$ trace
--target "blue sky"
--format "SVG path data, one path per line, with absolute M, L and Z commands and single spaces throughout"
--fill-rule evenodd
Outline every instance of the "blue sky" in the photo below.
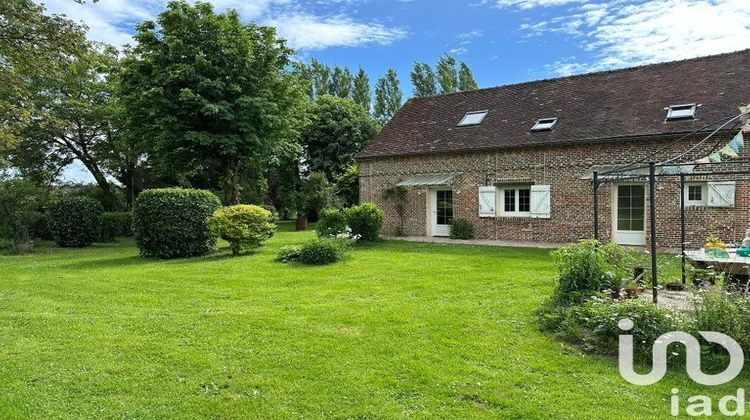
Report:
M 244 20 L 274 25 L 297 51 L 298 58 L 304 60 L 314 57 L 326 63 L 365 68 L 373 81 L 392 66 L 398 71 L 407 97 L 410 92 L 409 73 L 415 60 L 433 63 L 444 53 L 449 53 L 470 64 L 481 87 L 680 59 L 750 48 L 750 0 L 446 0 L 442 1 L 420 0 L 213 0 L 216 9 L 237 8 Z M 165 6 L 166 0 L 101 0 L 97 3 L 78 4 L 70 0 L 46 0 L 49 12 L 62 13 L 89 26 L 89 38 L 117 45 L 128 44 L 136 23 L 156 16 Z M 68 179 L 78 179 L 74 172 L 69 171 Z

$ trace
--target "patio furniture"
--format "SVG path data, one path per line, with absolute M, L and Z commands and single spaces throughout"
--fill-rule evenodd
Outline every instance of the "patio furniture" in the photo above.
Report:
M 750 280 L 750 257 L 744 257 L 737 255 L 736 250 L 729 250 L 728 257 L 722 258 L 707 254 L 704 249 L 699 250 L 688 250 L 683 253 L 692 266 L 698 269 L 711 269 L 717 272 L 722 272 L 727 274 L 729 283 L 736 283 L 744 288 Z

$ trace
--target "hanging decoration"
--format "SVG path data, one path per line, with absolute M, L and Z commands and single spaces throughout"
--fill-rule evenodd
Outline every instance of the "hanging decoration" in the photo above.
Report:
M 694 163 L 700 164 L 717 163 L 722 162 L 722 156 L 730 158 L 737 158 L 741 152 L 745 145 L 743 133 L 750 133 L 750 105 L 739 108 L 741 114 L 739 120 L 743 125 L 741 129 L 732 139 L 732 140 L 719 150 L 706 157 L 695 160 Z

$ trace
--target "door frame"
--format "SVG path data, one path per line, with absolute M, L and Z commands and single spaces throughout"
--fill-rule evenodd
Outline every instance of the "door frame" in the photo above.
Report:
M 613 184 L 611 201 L 612 200 L 611 212 L 612 220 L 612 237 L 614 242 L 621 245 L 641 246 L 645 246 L 647 237 L 646 232 L 646 221 L 648 220 L 647 191 L 646 184 L 641 182 L 626 182 L 624 183 L 615 183 Z M 644 207 L 643 211 L 644 215 L 643 231 L 619 231 L 618 227 L 619 195 L 618 191 L 620 186 L 627 186 L 630 185 L 642 186 L 644 190 Z M 618 232 L 623 232 L 624 235 L 631 235 L 632 240 L 629 239 L 621 241 Z
M 450 229 L 445 227 L 448 225 L 437 225 L 437 191 L 451 191 L 452 195 L 452 207 L 455 215 L 455 191 L 450 187 L 436 187 L 434 188 L 430 188 L 427 197 L 427 232 L 427 236 L 433 237 L 437 236 L 442 237 L 447 237 L 450 233 Z

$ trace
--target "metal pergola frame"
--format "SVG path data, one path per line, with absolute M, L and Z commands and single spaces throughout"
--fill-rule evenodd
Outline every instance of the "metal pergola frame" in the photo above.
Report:
M 645 165 L 637 163 L 623 166 L 623 167 L 602 173 L 593 171 L 594 217 L 594 238 L 599 240 L 599 204 L 598 189 L 600 185 L 625 180 L 635 180 L 648 178 L 649 188 L 649 203 L 650 243 L 653 303 L 658 303 L 658 277 L 656 235 L 656 177 L 679 177 L 680 185 L 680 243 L 682 271 L 682 282 L 686 284 L 685 226 L 686 222 L 685 213 L 685 178 L 689 176 L 714 176 L 727 175 L 732 176 L 741 175 L 750 176 L 750 159 L 734 159 L 720 162 L 698 163 L 694 162 L 686 163 L 667 163 L 659 164 L 651 162 Z M 679 168 L 688 166 L 696 168 L 705 167 L 713 170 L 705 172 L 697 172 L 685 173 L 681 171 L 672 174 L 667 171 L 657 174 L 657 168 Z M 734 170 L 718 171 L 713 168 L 731 164 L 743 166 L 748 165 L 748 170 Z M 629 175 L 625 172 L 648 168 L 648 175 Z M 600 175 L 607 175 L 607 179 L 601 179 Z M 612 177 L 612 173 L 620 175 Z M 733 180 L 739 180 L 737 176 Z

